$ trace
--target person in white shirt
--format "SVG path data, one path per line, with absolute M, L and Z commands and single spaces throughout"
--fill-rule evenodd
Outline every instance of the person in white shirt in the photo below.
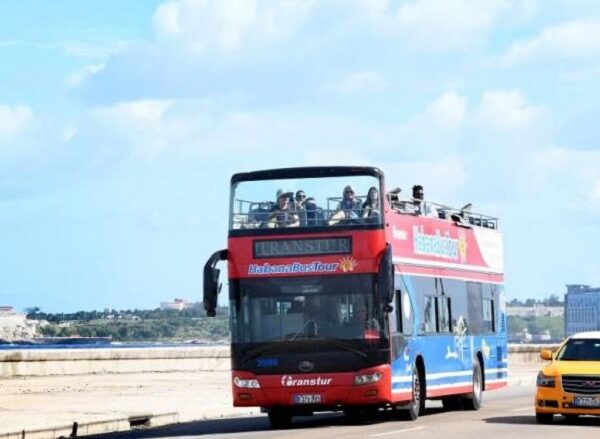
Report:
M 431 217 L 438 217 L 438 213 L 436 208 L 430 203 L 426 203 L 424 200 L 424 191 L 422 185 L 413 185 L 412 192 L 413 202 L 415 209 L 415 214 L 420 215 Z

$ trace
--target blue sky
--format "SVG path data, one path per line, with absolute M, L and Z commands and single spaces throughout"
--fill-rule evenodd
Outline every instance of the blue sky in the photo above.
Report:
M 150 308 L 171 297 L 201 299 L 201 268 L 208 254 L 225 245 L 229 175 L 235 172 L 282 166 L 354 164 L 380 166 L 386 173 L 389 186 L 423 184 L 429 199 L 457 205 L 472 202 L 477 210 L 501 217 L 504 236 L 507 297 L 539 297 L 564 293 L 566 283 L 600 284 L 600 265 L 595 257 L 600 246 L 600 123 L 600 3 L 594 0 L 553 1 L 533 0 L 443 0 L 265 1 L 257 0 L 85 1 L 37 1 L 3 2 L 0 22 L 0 303 L 22 308 L 36 305 L 47 311 L 114 308 Z

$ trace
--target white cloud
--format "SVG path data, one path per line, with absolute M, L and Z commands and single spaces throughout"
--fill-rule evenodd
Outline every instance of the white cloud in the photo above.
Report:
M 100 72 L 104 69 L 105 65 L 103 64 L 93 64 L 91 65 L 87 65 L 77 71 L 73 73 L 68 76 L 66 82 L 69 87 L 76 88 L 82 85 L 82 83 L 92 76 Z
M 154 29 L 160 40 L 183 42 L 194 50 L 201 53 L 213 50 L 228 52 L 236 52 L 251 41 L 264 39 L 276 40 L 288 37 L 301 25 L 315 3 L 313 0 L 284 0 L 276 2 L 265 0 L 172 0 L 159 6 L 155 12 L 153 19 Z
M 379 91 L 383 89 L 387 86 L 387 82 L 383 75 L 378 72 L 370 70 L 353 73 L 334 83 L 329 84 L 324 87 L 325 89 L 341 96 L 348 96 L 358 94 L 369 93 Z
M 483 5 L 479 0 L 415 0 L 399 2 L 396 7 L 390 0 L 356 0 L 359 7 L 378 29 L 391 33 L 403 35 L 409 44 L 432 49 L 453 50 L 479 44 L 486 38 L 501 14 L 510 7 L 511 2 L 507 0 L 489 0 Z
M 73 41 L 68 41 L 61 43 L 58 45 L 64 52 L 67 56 L 75 58 L 94 59 L 99 59 L 103 60 L 124 52 L 130 47 L 131 43 L 130 41 L 121 40 L 123 41 L 103 42 Z
M 436 99 L 431 103 L 427 112 L 430 118 L 431 118 L 439 124 L 443 126 L 450 127 L 458 126 L 464 121 L 467 111 L 468 102 L 466 97 L 460 95 L 454 91 L 448 91 Z
M 548 27 L 532 38 L 519 41 L 513 44 L 501 58 L 502 64 L 509 65 L 532 60 L 557 59 L 572 59 L 593 58 L 597 59 L 600 54 L 600 19 L 584 19 L 571 21 Z
M 489 91 L 484 93 L 481 104 L 478 110 L 481 119 L 491 127 L 501 129 L 512 129 L 520 127 L 527 127 L 539 118 L 542 108 L 534 106 L 528 103 L 521 91 L 517 90 L 499 91 Z
M 440 158 L 431 158 L 412 161 L 406 161 L 393 163 L 382 163 L 381 166 L 386 174 L 387 184 L 391 187 L 401 184 L 403 194 L 410 197 L 412 185 L 419 184 L 424 186 L 427 198 L 435 202 L 457 205 L 464 202 L 459 196 L 469 178 L 465 163 L 461 157 L 453 155 Z M 402 179 L 397 182 L 397 178 Z
M 169 146 L 169 141 L 173 136 L 169 131 L 171 127 L 166 119 L 166 115 L 170 107 L 175 103 L 171 100 L 139 100 L 141 101 L 124 102 L 112 106 L 99 108 L 92 111 L 92 123 L 109 130 L 114 138 L 123 138 L 130 141 L 135 155 L 145 159 L 152 159 Z
M 550 188 L 556 203 L 563 209 L 567 208 L 572 211 L 589 213 L 593 211 L 600 215 L 600 151 L 582 151 L 556 147 L 547 148 L 532 155 L 527 167 L 530 172 L 532 182 L 537 189 Z
M 69 124 L 64 128 L 60 138 L 63 143 L 71 141 L 78 133 L 78 129 L 75 125 Z
M 0 144 L 7 142 L 23 131 L 33 118 L 33 112 L 30 107 L 23 105 L 12 106 L 4 105 L 0 105 Z

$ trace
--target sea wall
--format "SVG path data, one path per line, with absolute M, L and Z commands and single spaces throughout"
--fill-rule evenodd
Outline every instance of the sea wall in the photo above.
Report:
M 89 349 L 62 349 L 0 350 L 0 378 L 34 376 L 120 373 L 230 370 L 230 356 L 228 347 L 191 347 L 147 348 L 111 348 Z
M 222 371 L 230 369 L 230 352 L 228 347 L 189 347 L 150 348 L 108 348 L 94 349 L 0 350 L 0 379 L 33 376 L 98 374 L 115 373 L 162 372 L 189 371 Z M 539 354 L 542 348 L 552 348 L 556 346 L 524 345 L 510 345 L 509 350 L 509 364 L 542 364 Z

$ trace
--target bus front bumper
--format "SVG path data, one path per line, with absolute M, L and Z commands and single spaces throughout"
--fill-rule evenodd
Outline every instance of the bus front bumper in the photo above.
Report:
M 243 371 L 232 371 L 233 402 L 236 407 L 259 406 L 266 408 L 275 407 L 316 408 L 331 408 L 349 406 L 384 405 L 391 402 L 391 371 L 389 365 L 383 365 L 354 372 L 334 373 L 316 373 L 269 375 L 256 375 L 252 373 Z

